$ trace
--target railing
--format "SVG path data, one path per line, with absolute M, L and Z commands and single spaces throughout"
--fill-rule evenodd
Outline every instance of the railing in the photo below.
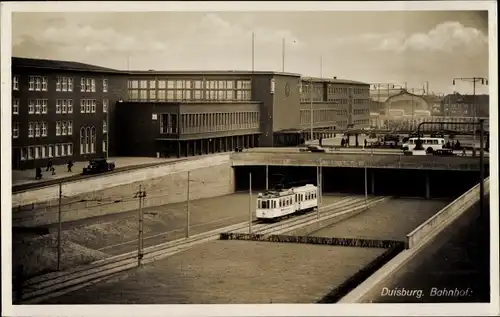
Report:
M 244 165 L 299 165 L 314 166 L 318 165 L 320 161 L 322 166 L 361 168 L 367 167 L 374 168 L 399 168 L 412 169 L 467 170 L 479 170 L 479 164 L 478 159 L 474 157 L 439 157 L 394 155 L 374 154 L 333 154 L 289 153 L 273 153 L 252 152 L 248 153 L 236 153 L 232 155 L 233 166 Z

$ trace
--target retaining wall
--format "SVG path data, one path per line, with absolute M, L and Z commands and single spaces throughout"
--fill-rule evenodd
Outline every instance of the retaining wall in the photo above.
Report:
M 468 215 L 467 211 L 475 211 L 471 208 L 479 199 L 479 184 L 478 184 L 448 205 L 435 215 L 418 227 L 411 233 L 407 235 L 406 249 L 399 254 L 357 287 L 339 301 L 339 303 L 358 303 L 363 302 L 372 291 L 387 281 L 407 263 L 416 257 L 422 252 L 425 252 L 425 247 L 444 230 L 452 226 L 459 227 L 466 224 L 457 222 L 467 221 Z M 489 191 L 489 176 L 485 181 L 485 197 Z
M 63 195 L 61 211 L 63 221 L 69 221 L 115 213 L 133 210 L 138 208 L 138 199 L 133 196 L 139 189 L 140 185 L 147 194 L 144 204 L 145 208 L 185 201 L 187 197 L 187 172 L 190 171 L 190 199 L 194 200 L 230 194 L 234 192 L 234 173 L 230 163 L 228 154 L 206 157 L 197 160 L 185 161 L 174 164 L 143 169 L 127 173 L 94 178 L 74 183 L 63 184 L 62 189 Z M 36 197 L 36 191 L 23 197 L 17 197 L 24 207 L 20 208 L 12 207 L 13 215 L 12 220 L 14 226 L 29 226 L 49 224 L 57 222 L 58 210 L 58 186 L 37 190 L 41 195 Z M 34 202 L 34 206 L 26 206 L 25 202 Z
M 406 247 L 411 248 L 427 239 L 430 236 L 432 232 L 438 230 L 470 208 L 473 204 L 479 200 L 480 196 L 480 184 L 478 184 L 472 188 L 441 210 L 407 235 L 406 240 Z M 484 186 L 485 196 L 489 191 L 489 177 L 484 180 Z

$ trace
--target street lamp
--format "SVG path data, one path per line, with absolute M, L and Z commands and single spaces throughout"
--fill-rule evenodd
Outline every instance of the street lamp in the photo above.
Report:
M 313 91 L 312 76 L 310 79 L 309 89 L 310 105 L 310 137 L 311 143 L 312 145 L 313 137 L 313 100 L 312 89 Z
M 467 77 L 463 78 L 454 78 L 453 80 L 453 84 L 455 87 L 456 81 L 460 80 L 461 81 L 472 82 L 473 84 L 473 106 L 472 110 L 473 116 L 473 122 L 476 123 L 476 83 L 481 83 L 481 85 L 488 85 L 488 79 L 487 79 L 483 77 Z M 475 150 L 476 146 L 476 128 L 474 124 L 473 139 L 473 147 Z

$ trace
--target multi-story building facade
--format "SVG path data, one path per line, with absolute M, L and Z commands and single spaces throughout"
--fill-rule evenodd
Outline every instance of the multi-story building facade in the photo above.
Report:
M 12 163 L 14 168 L 32 168 L 36 166 L 44 166 L 50 158 L 57 164 L 70 160 L 82 160 L 102 156 L 107 150 L 105 126 L 110 105 L 116 104 L 117 98 L 117 93 L 113 87 L 119 87 L 114 70 L 79 63 L 17 58 L 13 58 L 12 63 Z
M 181 156 L 201 153 L 231 150 L 237 147 L 268 146 L 283 145 L 282 137 L 292 130 L 298 133 L 291 144 L 298 144 L 308 138 L 311 125 L 311 100 L 312 99 L 313 131 L 343 129 L 350 125 L 354 127 L 368 127 L 370 123 L 369 104 L 369 84 L 339 79 L 303 78 L 297 74 L 268 72 L 228 71 L 173 72 L 169 71 L 123 71 L 72 62 L 12 58 L 12 106 L 13 168 L 29 168 L 46 165 L 48 158 L 57 164 L 70 160 L 76 161 L 109 155 L 162 156 Z
M 449 117 L 474 117 L 474 109 L 475 111 L 475 117 L 489 117 L 489 95 L 463 95 L 456 93 L 444 96 L 441 102 L 441 115 Z

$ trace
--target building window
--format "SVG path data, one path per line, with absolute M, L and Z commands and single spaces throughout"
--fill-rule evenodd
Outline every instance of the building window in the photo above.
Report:
M 45 145 L 41 147 L 41 158 L 46 158 L 47 148 L 47 146 Z
M 35 122 L 35 137 L 40 137 L 41 128 L 41 124 L 39 122 Z
M 18 113 L 19 115 L 19 99 L 15 98 L 13 99 L 12 100 L 12 113 L 17 115 Z
M 96 88 L 95 79 L 91 79 L 91 92 L 95 92 L 96 90 Z
M 41 150 L 41 146 L 35 146 L 35 159 L 39 159 L 41 155 L 40 156 L 41 152 L 40 154 Z
M 85 149 L 85 152 L 88 153 L 90 153 L 90 142 L 91 138 L 90 129 L 88 126 L 86 129 Z
M 60 146 L 61 145 L 57 144 L 55 146 L 55 157 L 59 157 L 60 155 Z
M 108 112 L 108 103 L 109 103 L 108 99 L 103 99 L 103 112 L 106 113 Z
M 72 156 L 73 154 L 73 145 L 74 144 L 70 143 L 66 145 L 67 149 L 66 147 L 66 152 L 68 156 Z
M 94 113 L 96 113 L 96 100 L 92 100 L 91 108 L 91 112 Z
M 35 101 L 30 99 L 28 102 L 28 113 L 30 114 L 34 114 L 35 106 Z
M 31 146 L 29 147 L 28 148 L 28 159 L 31 160 L 34 158 L 34 148 L 35 147 Z
M 42 122 L 42 136 L 45 137 L 47 136 L 47 122 Z
M 86 153 L 85 150 L 86 132 L 85 128 L 82 127 L 80 131 L 80 154 L 84 154 Z
M 60 146 L 61 156 L 66 156 L 66 148 L 65 144 L 58 144 L 59 148 Z
M 60 136 L 61 134 L 61 123 L 60 121 L 56 121 L 56 136 Z
M 67 113 L 67 100 L 65 99 L 63 100 L 62 101 L 62 111 L 60 111 L 64 114 Z
M 68 82 L 68 91 L 72 92 L 73 90 L 73 79 L 74 78 L 71 77 L 67 78 Z
M 95 153 L 96 151 L 96 131 L 95 127 L 92 127 L 91 132 L 91 153 Z
M 23 147 L 22 149 L 21 147 L 21 160 L 23 161 L 27 159 L 27 148 Z
M 35 76 L 35 91 L 40 91 L 41 89 L 41 77 L 37 76 Z
M 19 133 L 20 123 L 18 122 L 14 122 L 12 128 L 12 136 L 13 138 L 17 138 L 19 137 Z
M 35 77 L 33 76 L 29 76 L 29 91 L 34 91 L 35 89 Z
M 81 104 L 81 113 L 85 113 L 86 105 L 86 99 L 82 99 L 80 100 Z
M 61 99 L 57 99 L 56 102 L 56 113 L 59 114 L 61 113 L 62 105 L 62 101 Z
M 13 90 L 18 91 L 19 89 L 19 77 L 18 75 L 14 75 L 13 78 L 12 82 L 12 86 Z
M 47 91 L 48 89 L 48 79 L 47 77 L 43 77 L 41 78 L 42 82 L 42 86 L 41 90 L 43 91 Z
M 103 79 L 103 92 L 108 92 L 108 81 L 107 79 Z
M 80 82 L 81 88 L 81 92 L 85 92 L 86 91 L 85 78 L 81 78 L 81 84 Z
M 86 103 L 85 111 L 86 113 L 90 113 L 91 111 L 91 100 L 87 100 Z
M 61 124 L 61 135 L 67 135 L 67 123 L 66 121 L 62 121 Z
M 33 138 L 34 136 L 34 124 L 33 122 L 29 122 L 28 125 L 28 136 L 29 138 Z
M 62 91 L 68 91 L 68 79 L 67 77 L 63 77 L 62 80 Z
M 40 114 L 41 110 L 41 101 L 40 99 L 36 99 L 35 108 L 35 112 L 36 114 Z
M 103 133 L 107 133 L 107 124 L 106 120 L 103 120 L 102 125 L 102 127 Z
M 73 121 L 67 121 L 67 133 L 68 135 L 72 135 L 72 129 Z
M 107 151 L 107 142 L 106 140 L 102 140 L 102 152 L 106 153 Z
M 43 114 L 47 114 L 48 108 L 48 100 L 46 99 L 42 99 L 41 102 L 41 113 Z
M 53 145 L 48 145 L 48 156 L 49 158 L 53 157 Z
M 69 99 L 68 101 L 67 99 L 68 108 L 68 112 L 69 114 L 73 113 L 73 100 Z

